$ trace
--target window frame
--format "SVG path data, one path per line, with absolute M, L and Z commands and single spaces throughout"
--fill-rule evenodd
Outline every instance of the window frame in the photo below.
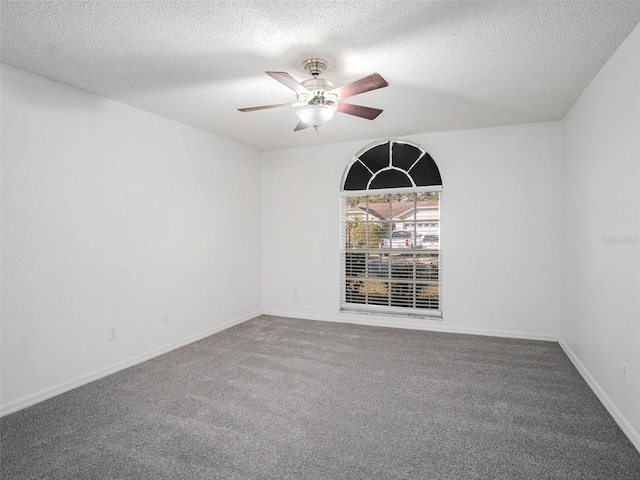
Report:
M 442 219 L 441 212 L 442 190 L 442 179 L 437 165 L 429 153 L 418 144 L 401 138 L 385 138 L 373 142 L 359 150 L 347 165 L 342 177 L 340 192 L 340 311 L 381 315 L 404 316 L 434 319 L 442 319 Z M 407 220 L 402 213 L 393 217 L 393 199 L 389 198 L 389 217 L 381 217 L 380 212 L 366 206 L 364 222 L 349 220 L 349 206 L 348 197 L 374 197 L 415 194 L 412 218 Z M 437 219 L 418 219 L 418 194 L 438 192 Z M 429 228 L 437 228 L 438 240 L 437 248 L 424 249 L 418 245 L 418 223 Z M 402 230 L 405 224 L 413 225 L 413 242 L 403 247 L 393 248 L 393 231 Z M 356 246 L 349 244 L 350 225 L 356 226 L 365 225 L 365 240 Z M 383 228 L 388 239 L 386 248 L 382 248 L 384 243 L 377 227 L 374 241 L 381 240 L 376 249 L 372 248 L 370 232 L 373 225 Z M 437 286 L 435 300 L 430 288 L 431 284 Z M 372 209 L 375 220 L 371 220 Z M 429 308 L 432 303 L 437 308 Z
M 386 316 L 420 318 L 424 319 L 441 320 L 443 316 L 442 307 L 442 212 L 441 208 L 442 200 L 442 184 L 433 186 L 421 187 L 341 191 L 340 198 L 340 311 L 347 313 L 369 314 Z M 398 194 L 414 194 L 426 193 L 439 193 L 438 211 L 439 235 L 439 248 L 429 252 L 437 252 L 438 264 L 438 275 L 437 282 L 439 299 L 437 309 L 390 306 L 386 305 L 377 305 L 366 303 L 350 303 L 346 301 L 346 286 L 348 278 L 346 270 L 346 254 L 358 252 L 365 253 L 379 252 L 383 254 L 400 251 L 392 249 L 347 249 L 347 215 L 348 209 L 347 198 L 360 196 L 364 197 L 371 196 Z M 403 250 L 402 253 L 410 253 L 414 252 L 423 253 L 420 249 Z M 415 276 L 407 283 L 413 283 L 417 281 Z M 417 224 L 419 220 L 412 220 Z M 433 223 L 423 221 L 420 223 Z
M 340 191 L 340 312 L 402 317 L 407 317 L 437 320 L 442 320 L 442 235 L 441 231 L 442 225 L 442 185 L 437 186 L 406 188 L 399 188 L 372 190 Z M 438 292 L 438 308 L 415 308 L 407 306 L 376 305 L 369 303 L 352 303 L 347 301 L 347 257 L 347 253 L 358 253 L 387 255 L 393 252 L 399 253 L 400 249 L 367 248 L 363 249 L 358 248 L 354 249 L 347 246 L 347 213 L 348 209 L 347 198 L 360 196 L 364 198 L 372 196 L 398 194 L 414 194 L 426 193 L 439 193 L 438 209 L 439 229 L 438 227 L 439 248 L 427 250 L 421 249 L 401 249 L 402 254 L 412 254 L 436 256 L 438 264 L 438 277 L 436 281 L 428 283 L 437 284 Z M 412 278 L 395 283 L 408 283 L 412 284 L 421 283 L 414 275 Z M 395 223 L 389 219 L 390 224 Z M 412 220 L 417 224 L 418 220 Z M 432 223 L 424 221 L 420 223 Z

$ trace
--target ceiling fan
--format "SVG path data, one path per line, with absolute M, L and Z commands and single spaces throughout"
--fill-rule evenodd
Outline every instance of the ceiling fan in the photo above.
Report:
M 237 109 L 244 112 L 284 107 L 301 107 L 296 112 L 300 120 L 293 131 L 298 131 L 312 126 L 317 130 L 325 123 L 332 118 L 335 111 L 371 120 L 375 119 L 384 110 L 342 102 L 342 99 L 388 86 L 388 82 L 376 72 L 337 88 L 329 80 L 317 78 L 328 66 L 327 60 L 319 58 L 309 58 L 302 63 L 303 68 L 313 77 L 300 83 L 287 72 L 273 71 L 264 72 L 295 92 L 297 96 L 296 102 Z

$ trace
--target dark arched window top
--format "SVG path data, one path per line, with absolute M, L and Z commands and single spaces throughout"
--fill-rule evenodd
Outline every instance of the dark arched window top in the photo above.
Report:
M 347 167 L 343 176 L 342 191 L 362 191 L 382 189 L 442 186 L 442 181 L 438 167 L 430 155 L 419 146 L 404 140 L 385 140 L 375 142 L 365 147 L 357 153 Z

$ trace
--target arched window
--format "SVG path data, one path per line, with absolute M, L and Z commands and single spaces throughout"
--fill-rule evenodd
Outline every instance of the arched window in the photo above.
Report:
M 440 202 L 442 182 L 438 168 L 431 156 L 418 145 L 404 140 L 379 140 L 367 146 L 355 155 L 345 170 L 341 187 L 342 209 L 341 310 L 385 314 L 442 317 L 440 300 L 442 269 L 440 234 Z

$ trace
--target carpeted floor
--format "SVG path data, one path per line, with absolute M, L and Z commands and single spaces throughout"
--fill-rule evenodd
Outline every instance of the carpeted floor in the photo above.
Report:
M 1 419 L 1 479 L 134 479 L 138 480 L 189 479 L 368 479 L 640 479 L 640 455 L 615 423 L 556 343 L 393 329 L 263 316 Z

